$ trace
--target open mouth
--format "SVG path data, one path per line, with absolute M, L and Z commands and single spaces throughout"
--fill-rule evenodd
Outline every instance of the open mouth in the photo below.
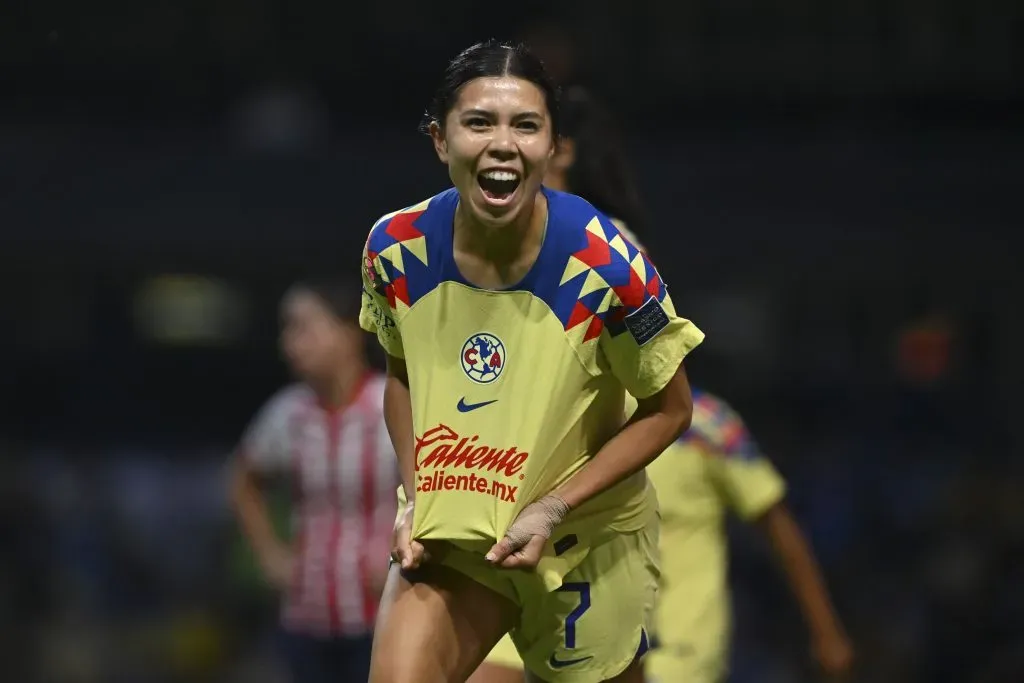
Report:
M 515 192 L 521 182 L 521 178 L 519 174 L 513 171 L 505 170 L 488 170 L 478 174 L 478 182 L 485 197 L 489 202 L 501 203 L 509 200 Z

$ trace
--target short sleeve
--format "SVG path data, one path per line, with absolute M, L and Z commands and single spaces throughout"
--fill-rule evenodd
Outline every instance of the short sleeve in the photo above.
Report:
M 378 256 L 371 246 L 373 231 L 364 248 L 362 262 L 362 299 L 359 319 L 360 325 L 367 332 L 375 333 L 380 344 L 387 354 L 399 358 L 405 357 L 400 331 L 390 301 L 388 289 L 390 285 Z
M 710 450 L 708 466 L 714 484 L 728 505 L 743 519 L 755 519 L 784 498 L 786 487 L 784 481 L 769 459 L 765 457 L 739 415 L 728 406 L 722 404 L 705 426 L 704 419 L 695 412 L 694 418 L 701 437 L 705 439 Z
M 289 408 L 290 400 L 288 394 L 278 394 L 267 402 L 260 410 L 245 431 L 239 444 L 238 453 L 254 470 L 268 474 L 287 471 L 291 467 L 289 443 Z
M 664 388 L 677 371 L 685 356 L 703 341 L 704 335 L 692 322 L 677 315 L 667 290 L 654 267 L 645 255 L 638 254 L 629 266 L 628 284 L 614 288 L 616 300 L 608 313 L 608 322 L 601 336 L 601 346 L 612 372 L 630 394 L 640 399 L 649 397 Z

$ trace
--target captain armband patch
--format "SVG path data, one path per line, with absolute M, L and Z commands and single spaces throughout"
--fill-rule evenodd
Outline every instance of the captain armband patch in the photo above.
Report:
M 624 318 L 624 322 L 628 331 L 639 346 L 643 346 L 652 340 L 669 325 L 670 319 L 660 302 L 653 295 L 647 302 Z

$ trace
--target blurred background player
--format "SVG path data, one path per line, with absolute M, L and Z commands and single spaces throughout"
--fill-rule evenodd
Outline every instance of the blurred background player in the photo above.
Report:
M 848 673 L 853 659 L 853 649 L 834 611 L 822 577 L 806 539 L 784 503 L 785 482 L 759 449 L 738 414 L 719 398 L 695 388 L 694 393 L 694 417 L 690 430 L 647 469 L 657 491 L 662 515 L 662 580 L 657 605 L 657 644 L 645 661 L 646 676 L 654 683 L 690 682 L 715 683 L 725 680 L 727 670 L 730 609 L 727 582 L 727 542 L 724 521 L 729 510 L 764 531 L 784 571 L 810 629 L 812 651 L 823 673 L 837 677 Z
M 283 653 L 295 683 L 367 680 L 372 636 L 380 594 L 385 578 L 395 512 L 394 490 L 398 483 L 397 463 L 382 415 L 383 379 L 367 365 L 364 334 L 357 325 L 361 290 L 330 282 L 297 283 L 285 296 L 281 305 L 281 345 L 288 364 L 300 382 L 282 389 L 266 403 L 242 438 L 235 457 L 232 498 L 236 514 L 268 580 L 283 592 L 282 627 Z M 293 493 L 293 540 L 290 544 L 276 533 L 260 483 L 266 475 L 290 475 Z
M 811 629 L 813 653 L 826 674 L 844 674 L 852 662 L 852 649 L 833 610 L 816 563 L 801 532 L 783 502 L 785 484 L 768 460 L 759 453 L 739 416 L 718 398 L 694 389 L 695 407 L 691 429 L 646 469 L 658 492 L 663 521 L 661 537 L 662 573 L 656 635 L 659 644 L 645 658 L 647 678 L 659 682 L 715 683 L 725 679 L 729 617 L 724 516 L 730 509 L 765 530 L 785 569 Z M 630 229 L 643 234 L 645 225 L 643 205 L 629 166 L 623 140 L 612 113 L 583 88 L 576 86 L 566 90 L 562 103 L 563 132 L 544 185 L 582 196 L 614 219 L 620 230 L 639 245 Z M 524 668 L 508 636 L 499 643 L 471 679 L 471 683 L 522 683 Z M 636 402 L 627 397 L 629 411 Z
M 645 234 L 646 216 L 636 183 L 628 163 L 624 140 L 611 110 L 595 99 L 587 89 L 574 85 L 565 90 L 562 101 L 562 135 L 545 179 L 545 187 L 579 195 L 610 217 L 640 249 L 644 248 L 634 238 L 636 234 Z

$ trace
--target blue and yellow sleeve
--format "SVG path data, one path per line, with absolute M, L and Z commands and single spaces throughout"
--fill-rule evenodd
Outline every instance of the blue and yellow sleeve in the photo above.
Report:
M 768 458 L 764 456 L 753 437 L 737 413 L 723 403 L 706 434 L 711 450 L 709 469 L 715 485 L 727 504 L 737 515 L 746 520 L 756 519 L 784 498 L 786 490 L 785 481 Z
M 361 328 L 368 332 L 375 333 L 380 344 L 387 354 L 399 358 L 405 358 L 404 348 L 399 328 L 395 318 L 393 305 L 394 293 L 388 274 L 373 248 L 374 233 L 380 226 L 381 221 L 372 230 L 363 251 L 361 272 L 362 282 L 362 299 L 359 320 Z
M 602 350 L 609 363 L 611 370 L 630 394 L 638 398 L 647 398 L 664 388 L 676 372 L 685 356 L 703 341 L 705 335 L 692 322 L 677 315 L 671 298 L 655 267 L 643 253 L 636 253 L 629 263 L 629 283 L 614 288 L 617 301 L 608 314 L 608 323 L 601 337 Z

